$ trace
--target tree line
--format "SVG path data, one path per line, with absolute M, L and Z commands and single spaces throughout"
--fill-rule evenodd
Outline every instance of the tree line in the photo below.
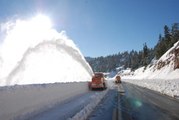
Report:
M 164 27 L 164 35 L 159 34 L 159 38 L 157 44 L 153 47 L 155 48 L 148 48 L 147 44 L 145 42 L 143 45 L 143 49 L 139 51 L 134 50 L 130 51 L 120 52 L 116 54 L 110 55 L 103 57 L 104 56 L 94 58 L 86 57 L 86 59 L 89 63 L 93 70 L 94 71 L 109 72 L 114 70 L 118 67 L 122 66 L 125 70 L 125 68 L 130 68 L 133 70 L 134 70 L 142 66 L 146 66 L 150 64 L 153 61 L 151 60 L 156 60 L 158 59 L 168 50 L 179 40 L 179 23 L 175 23 L 170 27 L 169 28 L 166 24 Z

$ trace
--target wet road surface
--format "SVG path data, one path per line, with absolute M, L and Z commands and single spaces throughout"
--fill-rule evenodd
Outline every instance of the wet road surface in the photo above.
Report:
M 118 105 L 117 104 L 117 99 L 118 95 L 117 90 L 112 89 L 110 90 L 109 90 L 105 97 L 101 102 L 95 109 L 92 113 L 88 118 L 88 120 L 111 120 L 113 116 L 113 110 L 115 107 L 116 109 Z
M 117 111 L 118 119 L 127 120 L 179 120 L 179 100 L 166 96 L 154 91 L 136 86 L 128 83 L 123 83 L 122 85 L 125 92 L 121 92 L 116 89 L 111 89 L 105 97 L 101 102 L 96 108 L 93 113 L 89 116 L 88 120 L 110 120 L 114 119 L 114 110 L 117 109 Z
M 123 119 L 124 120 L 179 120 L 179 101 L 173 98 L 166 96 L 154 91 L 136 86 L 131 84 L 123 83 L 123 86 L 125 90 L 125 94 L 121 95 L 123 94 L 118 95 L 120 96 L 119 105 L 120 105 L 119 109 L 121 110 L 121 115 Z

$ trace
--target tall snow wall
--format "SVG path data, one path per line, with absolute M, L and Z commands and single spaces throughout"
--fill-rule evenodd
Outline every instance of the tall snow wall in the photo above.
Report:
M 1 120 L 23 120 L 30 117 L 49 109 L 54 107 L 54 106 L 62 103 L 74 97 L 87 92 L 88 90 L 88 83 L 86 82 L 74 82 L 72 83 L 60 83 L 46 84 L 26 85 L 6 86 L 0 88 L 0 116 Z

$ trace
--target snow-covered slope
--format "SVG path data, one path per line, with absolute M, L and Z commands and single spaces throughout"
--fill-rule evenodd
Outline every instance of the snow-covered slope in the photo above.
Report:
M 51 28 L 49 21 L 44 22 L 44 17 L 41 21 L 42 16 L 38 16 L 30 20 L 22 21 L 24 20 L 18 20 L 14 23 L 7 23 L 3 26 L 7 33 L 5 38 L 1 44 L 0 51 L 0 85 L 2 86 L 6 85 L 23 84 L 32 84 L 49 83 L 62 82 L 83 81 L 89 81 L 93 73 L 91 68 L 84 58 L 80 51 L 76 46 L 73 41 L 69 39 L 66 35 L 64 31 L 59 33 L 55 30 Z
M 155 90 L 164 94 L 170 95 L 170 96 L 178 98 L 179 96 L 179 40 L 175 45 L 164 54 L 159 60 L 148 66 L 146 68 L 142 67 L 127 75 L 123 74 L 121 74 L 122 78 L 122 80 L 124 80 L 131 83 L 154 90 Z
M 173 79 L 179 79 L 179 67 L 178 69 L 179 61 L 178 63 L 179 57 L 179 41 L 170 49 L 157 61 L 156 61 L 145 68 L 146 67 L 142 67 L 136 70 L 131 74 L 126 76 L 127 75 L 122 74 L 125 79 L 129 78 L 136 79 L 168 79 L 166 80 Z

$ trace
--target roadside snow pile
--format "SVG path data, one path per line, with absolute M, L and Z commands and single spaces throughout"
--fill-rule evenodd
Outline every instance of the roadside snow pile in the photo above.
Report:
M 19 84 L 32 84 L 51 83 L 60 82 L 89 81 L 93 73 L 91 68 L 84 58 L 80 51 L 73 42 L 73 41 L 69 39 L 66 35 L 64 31 L 59 33 L 55 30 L 51 28 L 50 20 L 44 16 L 40 15 L 28 21 L 18 20 L 13 23 L 8 23 L 1 25 L 1 32 L 6 32 L 6 36 L 2 43 L 0 47 L 0 86 L 12 85 Z
M 104 97 L 108 91 L 108 90 L 101 92 L 96 92 L 95 95 L 92 96 L 90 101 L 92 101 L 79 112 L 74 116 L 73 117 L 68 119 L 69 120 L 86 120 L 89 115 L 91 114 L 94 109 L 100 102 Z
M 170 49 L 157 61 L 156 61 L 152 64 L 146 67 L 142 67 L 136 70 L 130 74 L 129 75 L 125 75 L 121 74 L 123 80 L 125 79 L 126 82 L 129 82 L 144 87 L 161 92 L 162 94 L 166 94 L 171 96 L 174 97 L 178 97 L 179 95 L 179 41 Z
M 133 80 L 130 79 L 126 80 L 122 80 L 126 82 L 127 82 L 143 87 L 156 91 L 157 91 L 163 94 L 168 95 L 172 97 L 179 98 L 179 81 L 178 79 L 172 80 L 163 80 L 159 79 L 153 80 Z
M 127 77 L 133 76 L 134 72 L 133 74 L 133 71 L 129 68 L 122 70 L 117 73 L 113 78 L 117 77 L 116 76 L 116 75 L 120 75 L 122 78 L 122 76 Z
M 84 94 L 88 92 L 88 82 L 74 82 L 72 83 L 62 83 L 44 84 L 28 85 L 24 85 L 8 86 L 0 87 L 0 116 L 1 120 L 23 120 L 27 118 L 29 118 L 29 119 L 33 116 L 50 109 L 57 105 L 66 101 L 68 101 L 68 99 L 72 99 L 72 98 L 81 94 Z

